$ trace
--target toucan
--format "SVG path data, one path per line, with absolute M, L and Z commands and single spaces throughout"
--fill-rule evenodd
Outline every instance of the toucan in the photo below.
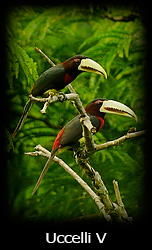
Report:
M 49 167 L 51 162 L 60 149 L 62 149 L 68 146 L 68 148 L 76 150 L 78 146 L 78 142 L 82 137 L 83 130 L 80 121 L 80 115 L 78 115 L 75 117 L 63 127 L 57 136 L 53 144 L 51 155 L 43 169 L 34 189 L 32 193 L 33 194 L 34 194 L 39 186 L 41 181 Z M 97 98 L 88 104 L 85 109 L 87 114 L 90 118 L 92 125 L 96 128 L 96 132 L 100 131 L 104 124 L 104 118 L 106 113 L 120 115 L 132 118 L 136 120 L 137 122 L 137 117 L 135 113 L 127 106 L 119 102 L 102 98 Z
M 62 89 L 67 85 L 73 81 L 81 72 L 93 72 L 102 75 L 107 79 L 107 75 L 105 70 L 96 62 L 83 55 L 75 55 L 62 63 L 50 68 L 44 72 L 42 73 L 33 86 L 31 90 L 31 94 L 35 97 L 37 96 L 41 96 L 46 92 L 49 90 L 56 90 L 58 91 Z M 30 99 L 29 99 L 24 108 L 23 114 L 22 115 L 12 135 L 12 138 L 14 138 L 19 130 L 21 129 L 28 115 L 28 114 L 32 107 L 34 102 Z

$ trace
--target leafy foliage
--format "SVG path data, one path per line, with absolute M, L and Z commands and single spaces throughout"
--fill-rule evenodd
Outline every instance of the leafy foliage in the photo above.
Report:
M 10 137 L 8 131 L 12 133 L 19 119 L 31 88 L 38 76 L 50 66 L 40 54 L 35 51 L 34 46 L 38 47 L 43 51 L 57 64 L 76 54 L 84 54 L 101 64 L 106 70 L 108 74 L 107 81 L 100 75 L 86 73 L 79 75 L 72 85 L 79 94 L 84 106 L 96 97 L 103 97 L 119 101 L 131 107 L 138 116 L 138 124 L 128 118 L 105 115 L 105 125 L 101 132 L 95 135 L 95 142 L 100 143 L 117 138 L 127 132 L 131 126 L 136 126 L 137 130 L 144 129 L 145 75 L 145 68 L 146 56 L 145 51 L 146 43 L 145 36 L 146 32 L 137 9 L 130 9 L 119 8 L 115 9 L 109 6 L 105 10 L 91 6 L 85 9 L 64 6 L 50 8 L 30 7 L 23 6 L 12 9 L 8 17 L 7 28 L 7 53 L 8 69 L 7 76 L 9 87 L 7 92 L 10 105 L 7 136 L 11 146 Z M 40 113 L 41 104 L 35 104 L 24 126 L 14 141 L 14 145 L 9 147 L 8 171 L 9 205 L 13 216 L 28 220 L 64 220 L 98 212 L 95 204 L 76 182 L 55 163 L 52 164 L 37 193 L 32 198 L 31 193 L 46 159 L 25 157 L 24 152 L 32 151 L 35 145 L 40 144 L 50 150 L 57 134 L 64 125 L 78 113 L 68 101 L 62 104 L 58 103 L 50 105 L 45 116 Z M 112 180 L 116 179 L 119 183 L 122 196 L 128 215 L 138 218 L 143 212 L 144 202 L 144 137 L 128 141 L 117 147 L 99 152 L 90 157 L 90 161 L 92 165 L 101 175 L 113 199 L 115 199 L 113 193 Z M 76 164 L 71 152 L 65 151 L 61 156 L 71 167 L 91 185 L 90 181 Z M 66 87 L 62 92 L 69 92 Z M 129 20 L 134 14 L 134 20 Z

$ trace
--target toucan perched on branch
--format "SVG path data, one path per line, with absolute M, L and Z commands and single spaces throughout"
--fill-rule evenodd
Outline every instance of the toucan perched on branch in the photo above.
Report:
M 134 118 L 137 122 L 137 117 L 135 113 L 127 106 L 119 102 L 102 98 L 99 98 L 94 100 L 87 105 L 85 109 L 90 118 L 92 125 L 96 128 L 96 132 L 98 132 L 103 127 L 104 123 L 104 117 L 106 113 L 115 114 L 125 116 L 132 118 Z M 52 149 L 51 155 L 46 164 L 42 172 L 32 193 L 33 195 L 39 186 L 41 181 L 49 167 L 51 162 L 56 154 L 58 153 L 59 149 L 61 149 L 67 146 L 68 146 L 75 149 L 76 148 L 76 144 L 78 144 L 78 140 L 82 138 L 82 134 L 83 130 L 80 121 L 80 115 L 78 115 L 74 118 L 64 126 L 57 136 L 54 142 Z
M 34 97 L 38 96 L 42 96 L 46 91 L 51 90 L 60 90 L 70 83 L 82 72 L 92 72 L 103 75 L 107 79 L 107 75 L 104 69 L 96 62 L 83 55 L 75 55 L 62 63 L 50 68 L 40 75 L 40 76 L 37 80 L 32 88 L 31 93 Z M 33 101 L 29 99 L 24 108 L 24 110 L 22 115 L 12 135 L 12 138 L 14 138 L 19 130 L 21 129 L 27 117 L 29 112 L 31 109 L 33 105 Z

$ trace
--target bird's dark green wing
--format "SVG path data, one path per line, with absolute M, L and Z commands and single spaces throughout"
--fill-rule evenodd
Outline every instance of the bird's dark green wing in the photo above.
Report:
M 64 86 L 63 84 L 65 76 L 65 71 L 64 67 L 60 64 L 50 68 L 40 75 L 40 76 L 35 83 L 34 87 L 32 89 L 32 95 L 35 96 L 40 96 L 45 92 L 50 89 L 50 90 L 52 89 L 59 90 L 63 88 Z
M 82 132 L 83 132 L 79 117 L 80 117 L 79 115 L 74 118 L 68 123 L 67 123 L 65 127 L 59 132 L 62 132 L 58 134 L 60 134 L 60 138 L 58 138 L 60 141 L 60 147 L 69 146 L 73 144 L 81 138 L 82 138 Z M 100 124 L 100 122 L 98 118 L 94 116 L 90 115 L 89 114 L 92 123 L 95 128 L 96 126 L 97 131 L 98 131 Z

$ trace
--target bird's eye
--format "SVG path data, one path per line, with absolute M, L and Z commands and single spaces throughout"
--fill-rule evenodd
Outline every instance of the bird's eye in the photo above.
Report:
M 80 59 L 74 59 L 75 64 L 78 65 L 80 64 Z
M 102 104 L 102 102 L 100 101 L 96 101 L 96 104 L 99 106 L 103 105 Z

